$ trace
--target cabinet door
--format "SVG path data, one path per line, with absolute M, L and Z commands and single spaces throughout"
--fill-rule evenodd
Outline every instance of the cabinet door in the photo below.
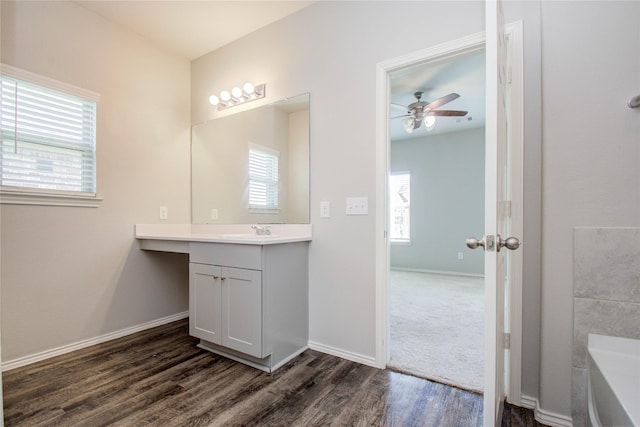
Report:
M 221 275 L 221 268 L 217 266 L 190 263 L 189 298 L 189 334 L 216 344 L 222 344 L 221 332 L 222 330 L 222 314 L 220 308 L 222 300 L 221 283 L 220 279 Z
M 224 332 L 222 345 L 247 354 L 258 357 L 263 357 L 262 346 L 262 280 L 261 271 L 223 267 L 221 276 L 223 305 L 222 309 Z

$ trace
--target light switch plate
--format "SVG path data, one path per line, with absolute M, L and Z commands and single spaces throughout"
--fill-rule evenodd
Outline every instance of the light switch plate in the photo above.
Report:
M 346 198 L 346 215 L 368 215 L 368 197 L 355 197 L 353 198 Z
M 329 218 L 330 216 L 330 202 L 328 201 L 321 201 L 320 204 L 320 218 Z

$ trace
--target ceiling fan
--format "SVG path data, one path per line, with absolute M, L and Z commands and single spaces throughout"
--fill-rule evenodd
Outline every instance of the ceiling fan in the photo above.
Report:
M 436 110 L 437 108 L 458 98 L 460 95 L 456 93 L 451 93 L 430 102 L 426 102 L 421 100 L 423 92 L 418 90 L 414 95 L 417 101 L 412 103 L 405 107 L 397 104 L 392 104 L 406 109 L 408 114 L 400 116 L 392 117 L 392 119 L 406 117 L 403 123 L 405 130 L 410 133 L 419 128 L 423 122 L 428 131 L 435 127 L 436 116 L 440 116 L 459 117 L 464 116 L 468 113 L 467 111 L 445 110 Z

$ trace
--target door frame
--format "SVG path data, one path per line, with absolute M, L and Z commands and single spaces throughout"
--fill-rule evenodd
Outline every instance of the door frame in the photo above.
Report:
M 376 293 L 375 348 L 375 365 L 382 369 L 386 368 L 390 353 L 389 291 L 388 280 L 390 265 L 390 246 L 388 236 L 388 185 L 390 146 L 389 136 L 390 74 L 407 67 L 475 51 L 485 47 L 485 33 L 481 32 L 417 51 L 379 63 L 376 67 L 376 200 L 381 201 L 375 206 L 376 254 L 375 281 Z M 521 237 L 523 232 L 523 149 L 524 129 L 523 106 L 524 97 L 522 21 L 506 25 L 505 32 L 509 41 L 510 69 L 510 90 L 512 102 L 509 111 L 510 122 L 512 126 L 509 136 L 509 164 L 511 192 L 512 235 Z M 521 395 L 522 303 L 522 270 L 523 257 L 521 250 L 512 252 L 509 261 L 512 285 L 508 293 L 507 330 L 510 334 L 510 347 L 507 359 L 506 391 L 508 401 L 519 406 Z

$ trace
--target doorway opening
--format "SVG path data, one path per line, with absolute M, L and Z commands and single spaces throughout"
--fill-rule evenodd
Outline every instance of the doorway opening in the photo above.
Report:
M 388 368 L 476 392 L 483 391 L 484 267 L 483 253 L 469 250 L 465 245 L 465 239 L 484 227 L 485 56 L 483 47 L 471 50 L 430 60 L 394 71 L 389 74 L 390 121 L 389 126 L 389 178 L 388 187 L 390 256 L 388 267 L 389 327 L 390 331 Z M 426 102 L 430 119 L 414 126 L 416 100 Z
M 376 268 L 376 367 L 386 368 L 390 358 L 389 295 L 390 257 L 388 198 L 389 194 L 388 183 L 390 164 L 390 74 L 411 67 L 465 55 L 485 48 L 485 33 L 478 33 L 379 63 L 376 72 L 376 170 L 376 198 L 384 202 L 376 204 Z M 495 368 L 496 358 L 495 351 L 487 356 L 487 330 L 496 329 L 499 305 L 485 311 L 485 327 L 484 396 L 492 397 L 503 378 L 507 381 L 503 387 L 509 402 L 519 406 L 521 399 L 522 313 L 522 251 L 515 251 L 508 258 L 508 276 L 505 282 L 504 318 L 505 335 L 510 345 L 505 352 L 505 371 L 507 375 L 498 374 Z M 523 223 L 523 169 L 524 123 L 523 30 L 522 21 L 506 24 L 506 45 L 509 59 L 508 76 L 509 117 L 507 161 L 509 165 L 507 178 L 509 183 L 508 200 L 501 204 L 501 210 L 509 212 L 511 235 L 522 235 Z M 489 301 L 485 288 L 485 304 Z

